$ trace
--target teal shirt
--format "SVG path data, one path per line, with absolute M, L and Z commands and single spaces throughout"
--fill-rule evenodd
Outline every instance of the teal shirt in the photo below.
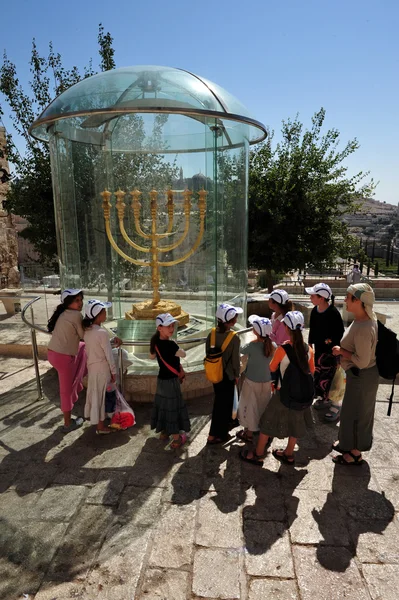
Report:
M 271 381 L 271 377 L 269 365 L 273 356 L 267 357 L 264 354 L 263 343 L 254 341 L 252 341 L 240 348 L 241 354 L 248 355 L 248 360 L 245 372 L 247 378 L 252 381 L 257 382 L 267 382 Z

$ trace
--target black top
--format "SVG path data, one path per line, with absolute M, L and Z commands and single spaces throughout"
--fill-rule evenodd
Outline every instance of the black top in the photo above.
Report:
M 324 312 L 318 312 L 316 305 L 311 312 L 310 320 L 309 343 L 314 345 L 315 354 L 319 355 L 323 353 L 332 353 L 332 347 L 340 344 L 340 341 L 344 333 L 344 327 L 341 315 L 335 306 L 330 305 Z M 326 344 L 324 340 L 331 340 L 331 343 Z
M 180 372 L 180 358 L 175 356 L 176 352 L 178 351 L 179 347 L 175 341 L 171 340 L 161 340 L 159 339 L 156 344 L 157 347 L 163 359 L 167 363 L 176 370 Z M 159 370 L 158 377 L 161 379 L 168 379 L 175 378 L 178 376 L 175 374 L 166 367 L 156 352 L 157 359 L 159 366 Z

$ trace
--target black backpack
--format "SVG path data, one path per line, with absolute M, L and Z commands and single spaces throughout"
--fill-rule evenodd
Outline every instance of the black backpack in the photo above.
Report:
M 282 346 L 290 362 L 282 379 L 280 374 L 281 383 L 280 394 L 280 399 L 283 405 L 290 409 L 297 410 L 304 410 L 312 405 L 314 397 L 314 385 L 312 373 L 304 373 L 299 366 L 293 348 L 289 343 Z M 305 344 L 306 352 L 308 352 L 308 346 Z
M 390 416 L 393 402 L 394 392 L 394 388 L 396 376 L 399 371 L 399 342 L 396 333 L 391 330 L 379 321 L 377 321 L 378 325 L 378 339 L 376 349 L 376 362 L 379 374 L 382 378 L 392 380 L 392 387 L 391 394 L 389 399 L 387 416 Z

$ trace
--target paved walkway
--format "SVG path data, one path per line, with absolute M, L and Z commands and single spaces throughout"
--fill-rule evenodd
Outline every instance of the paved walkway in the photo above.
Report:
M 332 465 L 329 449 L 336 436 L 336 425 L 323 425 L 316 414 L 316 427 L 309 437 L 300 441 L 296 469 L 281 465 L 269 454 L 262 469 L 244 464 L 236 458 L 241 444 L 234 440 L 223 447 L 205 447 L 211 402 L 206 399 L 189 404 L 193 427 L 190 444 L 182 451 L 172 451 L 153 436 L 148 427 L 151 406 L 137 406 L 137 426 L 130 431 L 99 438 L 89 426 L 65 436 L 60 431 L 61 414 L 57 405 L 57 382 L 52 369 L 42 375 L 46 399 L 37 403 L 34 379 L 15 372 L 15 365 L 5 377 L 18 377 L 19 383 L 0 396 L 0 597 L 5 600 L 24 598 L 39 600 L 196 600 L 200 598 L 254 600 L 397 600 L 399 585 L 399 404 L 393 406 L 393 417 L 386 417 L 387 386 L 380 386 L 374 446 L 362 468 L 348 468 Z

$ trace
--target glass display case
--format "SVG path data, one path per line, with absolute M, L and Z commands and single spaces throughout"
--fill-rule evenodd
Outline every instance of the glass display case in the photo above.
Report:
M 155 329 L 154 316 L 160 312 L 172 312 L 178 320 L 177 339 L 204 337 L 213 325 L 216 306 L 225 301 L 245 309 L 240 324 L 245 325 L 247 270 L 247 205 L 249 146 L 266 138 L 266 128 L 251 117 L 239 101 L 217 85 L 184 70 L 154 66 L 137 66 L 109 71 L 87 78 L 68 89 L 51 103 L 30 129 L 33 136 L 50 144 L 61 286 L 84 288 L 85 296 L 111 300 L 113 304 L 108 325 L 126 341 L 147 341 Z M 203 349 L 196 353 L 194 343 L 188 354 L 188 364 L 193 368 L 202 368 Z M 143 347 L 133 347 L 137 356 L 144 355 Z

